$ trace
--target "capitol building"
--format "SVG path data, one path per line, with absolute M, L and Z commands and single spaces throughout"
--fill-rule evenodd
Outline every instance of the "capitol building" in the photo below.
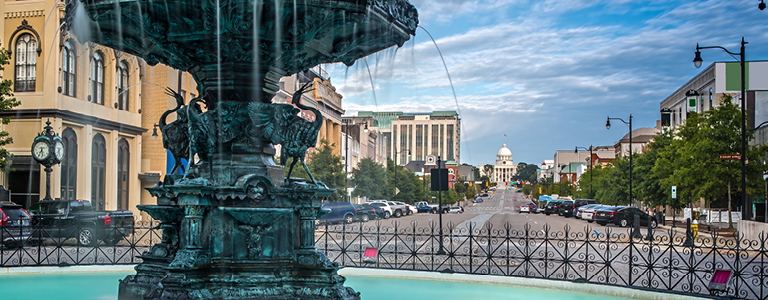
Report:
M 496 182 L 496 187 L 505 187 L 509 181 L 513 181 L 513 177 L 516 173 L 516 165 L 513 163 L 511 151 L 508 149 L 506 144 L 503 144 L 502 148 L 497 152 L 496 162 L 493 169 L 493 175 L 491 178 L 493 182 Z

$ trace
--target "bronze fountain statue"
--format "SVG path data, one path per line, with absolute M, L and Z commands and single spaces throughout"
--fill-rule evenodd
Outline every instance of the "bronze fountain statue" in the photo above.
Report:
M 358 59 L 392 46 L 402 46 L 416 31 L 419 13 L 405 0 L 73 0 L 67 3 L 66 21 L 70 28 L 87 29 L 73 32 L 83 41 L 93 41 L 140 57 L 150 64 L 161 63 L 192 74 L 198 85 L 198 97 L 186 104 L 173 90 L 167 93 L 177 99 L 177 107 L 164 114 L 160 121 L 164 144 L 177 158 L 186 157 L 191 162 L 185 171 L 177 159 L 175 168 L 182 168 L 184 175 L 170 174 L 148 191 L 157 198 L 157 205 L 142 205 L 138 207 L 160 222 L 163 240 L 141 255 L 142 263 L 120 283 L 119 299 L 359 299 L 359 293 L 344 285 L 345 278 L 337 274 L 339 266 L 314 248 L 315 221 L 323 212 L 319 209 L 323 199 L 334 192 L 312 177 L 311 182 L 283 177 L 283 168 L 274 163 L 275 144 L 282 144 L 282 158 L 291 157 L 305 168 L 304 157 L 308 148 L 314 147 L 323 117 L 317 110 L 302 105 L 301 96 L 307 84 L 294 94 L 293 105 L 271 103 L 281 77 L 303 71 L 322 63 L 342 62 L 350 67 Z M 315 115 L 313 122 L 298 117 L 299 109 L 311 110 Z M 166 116 L 174 111 L 179 115 L 176 121 L 166 124 Z

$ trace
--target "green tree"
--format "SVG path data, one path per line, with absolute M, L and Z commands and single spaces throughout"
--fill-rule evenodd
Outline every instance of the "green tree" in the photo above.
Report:
M 12 88 L 12 84 L 11 80 L 0 77 L 0 112 L 10 110 L 21 104 L 13 97 Z M 8 132 L 4 131 L 0 131 L 0 170 L 5 170 L 12 164 L 7 160 L 11 155 L 4 146 L 14 143 Z M 0 48 L 0 71 L 4 70 L 3 66 L 9 64 L 9 55 L 7 50 L 3 48 Z M 13 117 L 6 117 L 1 119 L 2 125 L 8 125 Z
M 523 180 L 526 181 L 534 182 L 536 178 L 538 167 L 538 165 L 532 164 L 527 164 L 522 162 L 517 165 L 517 173 L 513 177 L 514 180 L 519 181 Z
M 386 182 L 386 170 L 382 165 L 369 158 L 363 158 L 352 172 L 353 177 L 351 181 L 355 188 L 351 196 L 360 197 L 366 197 L 369 199 L 384 199 L 386 196 L 386 187 L 380 183 Z
M 390 201 L 399 201 L 412 204 L 424 198 L 422 182 L 415 174 L 409 171 L 402 166 L 396 165 L 394 163 L 391 159 L 388 159 L 387 166 L 387 174 L 389 186 L 388 193 Z

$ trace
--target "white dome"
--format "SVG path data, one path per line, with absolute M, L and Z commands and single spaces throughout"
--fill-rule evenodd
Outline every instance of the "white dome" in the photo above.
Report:
M 506 144 L 503 144 L 502 148 L 497 152 L 497 157 L 510 157 L 511 159 L 512 154 L 510 150 L 507 148 Z

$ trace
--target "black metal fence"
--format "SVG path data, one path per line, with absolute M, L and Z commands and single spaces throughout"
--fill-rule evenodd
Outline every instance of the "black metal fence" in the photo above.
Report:
M 710 236 L 702 236 L 690 241 L 673 231 L 657 231 L 651 238 L 623 228 L 598 227 L 573 230 L 567 226 L 560 230 L 554 230 L 548 226 L 533 230 L 532 226 L 514 227 L 510 223 L 496 229 L 489 224 L 479 227 L 467 222 L 458 227 L 450 224 L 443 228 L 442 245 L 439 227 L 433 221 L 421 226 L 416 221 L 403 226 L 396 221 L 374 221 L 344 225 L 322 225 L 316 232 L 316 247 L 327 254 L 330 259 L 344 266 L 509 276 L 563 280 L 629 287 L 663 292 L 709 296 L 711 292 L 708 287 L 717 270 L 732 271 L 732 276 L 727 283 L 728 290 L 719 295 L 750 299 L 768 299 L 768 252 L 765 235 L 758 241 Z M 112 234 L 122 233 L 119 239 L 113 240 L 106 238 L 96 243 L 83 244 L 80 237 L 81 228 L 75 228 L 63 233 L 33 226 L 23 235 L 6 228 L 2 228 L 3 241 L 0 245 L 0 267 L 135 264 L 140 263 L 139 255 L 161 240 L 162 233 L 153 222 L 142 222 L 127 230 L 123 228 L 114 228 Z
M 649 238 L 645 229 L 641 232 L 612 227 L 598 227 L 573 230 L 568 226 L 556 231 L 545 225 L 541 230 L 535 230 L 528 224 L 521 228 L 506 224 L 500 228 L 494 228 L 488 223 L 480 228 L 471 223 L 459 228 L 451 224 L 443 228 L 443 246 L 441 251 L 439 227 L 433 222 L 421 227 L 416 221 L 403 226 L 395 221 L 390 227 L 378 222 L 352 225 L 325 225 L 316 233 L 316 246 L 327 254 L 330 259 L 344 266 L 415 270 L 537 278 L 585 282 L 701 296 L 717 295 L 749 299 L 768 299 L 768 260 L 765 235 L 758 241 L 710 236 L 702 236 L 686 241 L 686 235 L 677 233 L 671 229 L 667 231 L 657 231 Z M 716 270 L 732 271 L 726 292 L 711 291 L 708 287 Z
M 0 232 L 2 239 L 0 246 L 0 267 L 41 266 L 95 265 L 137 264 L 142 261 L 136 257 L 161 240 L 162 232 L 152 226 L 154 222 L 139 222 L 129 228 L 122 228 L 114 227 L 98 231 L 91 228 L 76 225 L 53 228 L 45 226 L 31 226 L 25 227 L 22 233 L 18 228 L 8 227 L 1 227 Z M 81 235 L 89 232 L 90 240 Z

